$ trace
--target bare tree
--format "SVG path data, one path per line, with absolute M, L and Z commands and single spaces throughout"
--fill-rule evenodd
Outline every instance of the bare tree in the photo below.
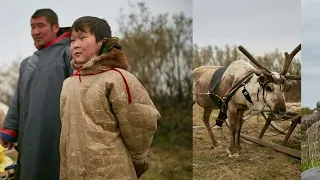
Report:
M 186 101 L 191 98 L 191 91 L 192 51 L 192 19 L 188 18 L 182 13 L 174 15 L 170 18 L 168 14 L 161 14 L 153 17 L 144 3 L 138 3 L 137 6 L 131 5 L 134 8 L 138 8 L 139 12 L 127 15 L 122 12 L 119 22 L 120 26 L 120 31 L 123 36 L 121 39 L 125 52 L 128 57 L 130 64 L 130 70 L 143 84 L 149 92 L 152 98 L 159 103 L 169 105 L 164 102 L 172 99 L 171 103 L 179 102 Z
M 11 99 L 17 86 L 18 79 L 19 75 L 20 59 L 19 61 L 18 59 L 11 62 L 13 63 L 9 66 L 0 70 L 0 102 L 5 103 L 3 104 L 9 105 L 11 101 Z

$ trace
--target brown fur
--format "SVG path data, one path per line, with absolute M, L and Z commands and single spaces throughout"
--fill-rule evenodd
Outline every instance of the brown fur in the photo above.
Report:
M 129 63 L 126 57 L 122 51 L 116 48 L 113 48 L 112 50 L 107 53 L 103 54 L 99 56 L 94 56 L 87 62 L 81 65 L 77 64 L 75 60 L 73 58 L 70 63 L 73 69 L 77 70 L 82 66 L 81 74 L 94 73 L 98 73 L 98 72 L 112 68 L 121 68 L 125 70 L 128 70 Z

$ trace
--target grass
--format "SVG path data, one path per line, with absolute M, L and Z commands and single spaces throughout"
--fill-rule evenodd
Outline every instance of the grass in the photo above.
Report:
M 320 145 L 318 141 L 313 137 L 308 137 L 308 134 L 304 131 L 305 132 L 301 132 L 301 136 L 302 146 L 301 145 L 302 150 L 301 169 L 302 172 L 312 168 L 320 166 L 320 156 L 319 149 Z
M 151 148 L 150 153 L 150 166 L 147 172 L 141 176 L 140 180 L 165 180 L 169 179 L 176 180 L 192 180 L 192 149 L 188 148 L 184 148 L 171 146 L 157 146 Z
M 171 108 L 161 112 L 162 117 L 159 121 L 158 129 L 154 137 L 153 144 L 150 150 L 150 165 L 148 171 L 138 179 L 147 180 L 181 180 L 179 179 L 187 180 L 192 179 L 192 169 L 193 171 L 192 162 L 193 153 L 192 148 L 192 117 L 190 109 L 175 109 Z
M 201 119 L 203 110 L 195 104 L 194 109 L 193 125 L 199 127 L 194 129 L 193 136 L 193 147 L 194 151 L 193 160 L 194 165 L 193 174 L 194 179 L 205 180 L 240 180 L 244 179 L 271 180 L 275 179 L 280 180 L 284 180 L 288 179 L 293 180 L 300 180 L 301 168 L 300 160 L 266 147 L 261 146 L 241 139 L 241 144 L 242 150 L 239 157 L 235 157 L 229 158 L 226 149 L 228 148 L 230 141 L 229 131 L 225 125 L 222 129 L 223 135 L 220 130 L 213 128 L 213 133 L 222 147 L 219 149 L 212 149 L 212 143 L 206 129 L 200 127 L 204 125 Z M 300 150 L 300 138 L 297 132 L 298 126 L 287 142 L 287 146 Z M 256 130 L 260 132 L 265 122 L 262 118 L 256 119 L 256 117 L 248 120 L 248 123 Z M 267 141 L 271 141 L 275 143 L 281 143 L 285 135 L 280 135 L 278 136 L 264 136 L 263 139 Z M 245 122 L 242 129 L 243 133 L 256 137 L 259 136 Z M 271 128 L 267 128 L 266 135 L 272 135 L 278 133 Z M 218 112 L 214 111 L 211 116 L 210 122 L 213 123 Z M 287 123 L 283 122 L 284 127 L 287 127 Z

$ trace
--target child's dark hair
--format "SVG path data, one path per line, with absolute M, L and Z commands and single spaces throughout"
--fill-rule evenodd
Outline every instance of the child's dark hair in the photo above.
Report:
M 85 32 L 86 30 L 88 31 L 95 36 L 96 40 L 97 43 L 105 38 L 109 38 L 108 39 L 112 37 L 111 34 L 111 29 L 109 25 L 106 20 L 95 17 L 89 16 L 83 16 L 85 17 L 81 17 L 74 21 L 74 22 L 70 30 L 70 32 L 75 31 L 80 31 Z

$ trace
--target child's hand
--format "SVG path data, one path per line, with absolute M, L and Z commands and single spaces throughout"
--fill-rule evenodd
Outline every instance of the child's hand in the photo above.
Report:
M 137 160 L 133 159 L 133 162 L 136 172 L 138 179 L 149 167 L 149 161 L 148 157 L 146 158 L 141 160 Z

